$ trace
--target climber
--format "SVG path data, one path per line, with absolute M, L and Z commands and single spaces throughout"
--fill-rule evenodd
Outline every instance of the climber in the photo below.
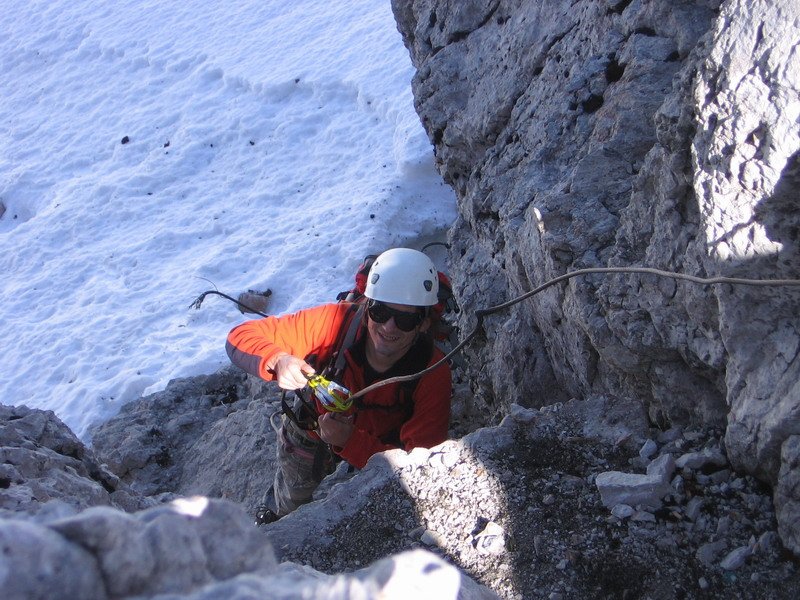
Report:
M 446 363 L 413 382 L 389 384 L 369 392 L 345 412 L 329 412 L 309 392 L 307 376 L 320 372 L 354 393 L 379 380 L 419 372 L 444 357 L 431 338 L 431 307 L 437 304 L 438 278 L 434 264 L 424 253 L 406 248 L 394 248 L 379 255 L 368 272 L 364 303 L 339 302 L 302 310 L 293 314 L 245 322 L 231 330 L 226 345 L 230 360 L 242 369 L 267 381 L 275 380 L 282 389 L 296 391 L 293 409 L 285 403 L 278 435 L 276 472 L 272 488 L 257 511 L 256 523 L 269 523 L 310 501 L 321 480 L 342 460 L 360 470 L 374 453 L 394 448 L 432 447 L 446 440 L 450 413 L 451 373 Z

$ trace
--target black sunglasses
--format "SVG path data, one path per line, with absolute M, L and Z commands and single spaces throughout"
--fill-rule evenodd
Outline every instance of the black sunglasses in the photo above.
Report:
M 421 324 L 424 319 L 424 314 L 418 311 L 412 312 L 406 312 L 393 309 L 382 303 L 371 299 L 368 305 L 368 316 L 375 322 L 381 324 L 388 322 L 393 317 L 395 324 L 400 331 L 409 332 L 413 330 Z

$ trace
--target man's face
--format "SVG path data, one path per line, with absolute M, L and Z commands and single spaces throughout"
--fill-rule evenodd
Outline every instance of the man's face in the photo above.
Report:
M 368 326 L 369 339 L 376 354 L 393 364 L 404 355 L 414 342 L 418 333 L 426 331 L 430 325 L 429 319 L 425 318 L 409 331 L 405 331 L 397 326 L 394 314 L 382 323 L 377 322 L 393 312 L 405 313 L 412 317 L 420 312 L 419 307 L 399 304 L 374 302 L 375 307 L 369 311 Z M 373 319 L 373 315 L 377 316 L 377 320 Z

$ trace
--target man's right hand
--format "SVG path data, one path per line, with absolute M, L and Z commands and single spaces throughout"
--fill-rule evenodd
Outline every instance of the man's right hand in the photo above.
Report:
M 299 389 L 305 386 L 307 382 L 307 378 L 304 374 L 310 375 L 315 373 L 314 368 L 301 358 L 285 353 L 278 356 L 274 364 L 273 370 L 276 376 L 276 380 L 280 388 L 288 390 L 294 390 Z

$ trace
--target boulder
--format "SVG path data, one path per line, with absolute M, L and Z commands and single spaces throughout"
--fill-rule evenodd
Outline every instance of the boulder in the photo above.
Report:
M 129 515 L 108 507 L 89 509 L 76 516 L 41 525 L 0 518 L 0 582 L 5 600 L 27 600 L 31 598 L 78 598 L 87 599 L 162 597 L 192 599 L 264 597 L 288 599 L 302 597 L 348 598 L 404 598 L 411 594 L 421 598 L 473 600 L 492 600 L 499 597 L 429 551 L 417 550 L 398 554 L 346 575 L 329 575 L 292 563 L 277 564 L 270 544 L 241 509 L 229 502 L 196 497 Z
M 625 473 L 616 471 L 604 472 L 597 475 L 595 482 L 605 507 L 612 508 L 620 504 L 631 506 L 643 505 L 654 508 L 661 508 L 661 501 L 664 496 L 671 492 L 670 480 L 676 463 L 670 454 L 666 454 L 653 461 L 648 467 L 646 474 Z
M 720 469 L 728 464 L 727 460 L 719 448 L 709 448 L 696 452 L 692 452 L 681 455 L 674 463 L 680 469 L 686 468 L 694 470 L 713 469 Z
M 0 518 L 0 586 L 5 600 L 27 600 L 31 598 L 84 598 L 88 600 L 103 600 L 108 597 L 99 568 L 90 552 L 78 545 L 70 543 L 51 529 L 23 521 Z
M 213 496 L 239 502 L 252 512 L 271 485 L 275 456 L 275 435 L 269 419 L 279 408 L 278 386 L 254 379 L 235 367 L 227 367 L 213 375 L 172 380 L 165 390 L 125 405 L 116 416 L 91 430 L 93 449 L 131 489 L 147 496 L 164 494 Z
M 25 514 L 45 518 L 70 514 L 91 506 L 111 506 L 128 510 L 136 510 L 147 505 L 147 501 L 131 490 L 110 471 L 102 465 L 92 450 L 86 447 L 53 412 L 31 409 L 24 406 L 0 406 L 0 516 Z

